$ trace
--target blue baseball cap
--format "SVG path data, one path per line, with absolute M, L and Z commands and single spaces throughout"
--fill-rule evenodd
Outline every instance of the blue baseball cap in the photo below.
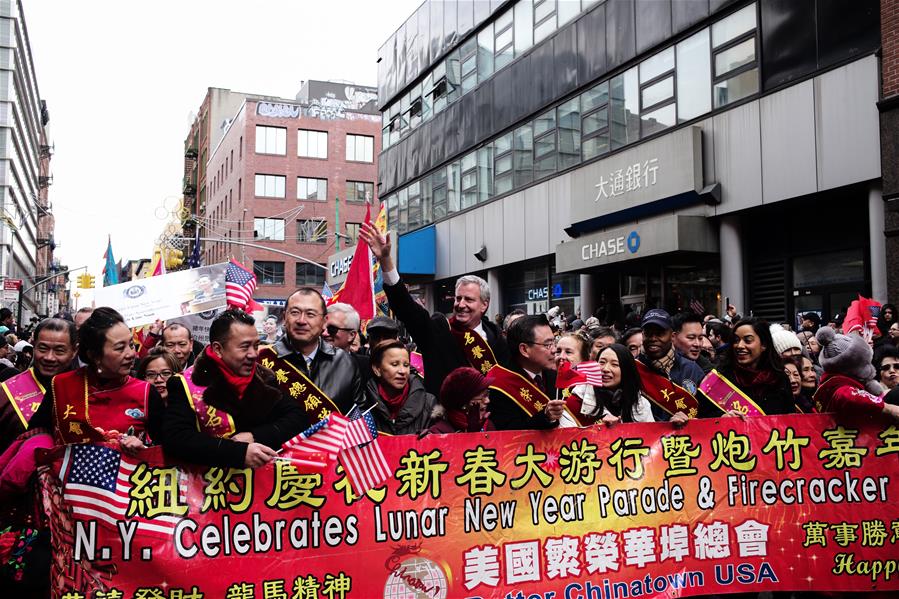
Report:
M 670 331 L 673 327 L 671 317 L 667 311 L 660 309 L 651 309 L 644 314 L 641 324 L 641 328 L 645 328 L 649 325 L 654 325 Z

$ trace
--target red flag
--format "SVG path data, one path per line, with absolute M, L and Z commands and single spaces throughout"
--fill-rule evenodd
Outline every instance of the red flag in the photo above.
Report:
M 875 300 L 869 298 L 865 298 L 859 295 L 857 300 L 855 300 L 850 304 L 843 322 L 843 333 L 858 332 L 869 339 L 876 324 L 877 318 L 871 308 L 876 308 L 879 314 L 880 303 Z
M 587 378 L 585 375 L 573 370 L 570 363 L 566 361 L 561 361 L 558 368 L 556 379 L 556 388 L 561 389 L 565 389 L 575 385 L 587 383 Z
M 360 240 L 357 245 L 347 277 L 339 291 L 335 294 L 335 298 L 352 306 L 359 314 L 360 319 L 364 321 L 374 318 L 375 312 L 375 302 L 371 263 L 371 251 L 369 247 L 364 241 Z M 364 223 L 370 223 L 370 204 L 366 204 Z

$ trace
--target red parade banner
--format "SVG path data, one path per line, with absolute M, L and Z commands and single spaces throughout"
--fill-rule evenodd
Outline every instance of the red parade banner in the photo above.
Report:
M 100 445 L 70 446 L 41 476 L 45 507 L 49 510 L 54 541 L 53 597 L 57 599 L 290 599 L 507 597 L 511 599 L 609 599 L 768 591 L 899 591 L 899 467 L 899 427 L 841 426 L 827 414 L 698 420 L 677 431 L 665 423 L 536 432 L 498 432 L 378 439 L 393 476 L 383 486 L 357 498 L 337 464 L 320 473 L 283 460 L 258 470 L 180 467 L 165 462 L 158 447 L 132 459 Z

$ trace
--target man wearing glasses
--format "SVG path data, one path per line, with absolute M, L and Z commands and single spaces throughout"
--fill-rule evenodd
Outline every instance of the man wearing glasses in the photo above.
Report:
M 490 292 L 486 281 L 479 277 L 471 275 L 462 276 L 456 283 L 452 317 L 448 319 L 442 314 L 432 315 L 412 298 L 399 276 L 391 256 L 391 242 L 388 237 L 380 234 L 371 224 L 365 223 L 361 227 L 360 238 L 365 241 L 379 260 L 383 274 L 385 293 L 391 308 L 416 343 L 422 356 L 425 375 L 425 388 L 430 393 L 439 397 L 441 382 L 455 369 L 461 367 L 473 367 L 485 374 L 495 365 L 507 365 L 509 361 L 509 350 L 497 327 L 484 317 L 490 303 Z
M 322 335 L 322 339 L 337 348 L 350 352 L 352 343 L 359 333 L 360 319 L 358 312 L 349 304 L 337 302 L 328 306 L 325 329 Z
M 322 338 L 327 316 L 326 304 L 318 290 L 308 287 L 302 287 L 289 296 L 284 314 L 284 335 L 274 345 L 260 349 L 259 359 L 262 364 L 275 372 L 277 382 L 283 391 L 303 408 L 310 423 L 318 422 L 332 412 L 348 413 L 355 403 L 362 400 L 362 385 L 359 371 L 351 355 L 347 352 L 329 343 Z

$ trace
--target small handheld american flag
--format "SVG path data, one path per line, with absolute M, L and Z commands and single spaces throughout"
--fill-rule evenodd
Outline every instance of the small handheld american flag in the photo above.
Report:
M 333 413 L 322 420 L 308 428 L 282 445 L 282 449 L 299 453 L 327 455 L 330 460 L 335 459 L 339 451 L 343 446 L 346 431 L 349 421 L 340 414 Z
M 368 412 L 358 414 L 358 410 L 350 413 L 358 416 L 349 423 L 346 430 L 344 448 L 339 455 L 340 459 L 354 492 L 359 496 L 383 483 L 391 474 L 385 457 L 376 440 L 378 434 L 372 415 Z
M 588 385 L 601 387 L 603 385 L 602 380 L 602 375 L 600 367 L 598 363 L 593 361 L 585 361 L 576 365 L 574 368 L 577 372 L 586 376 Z

